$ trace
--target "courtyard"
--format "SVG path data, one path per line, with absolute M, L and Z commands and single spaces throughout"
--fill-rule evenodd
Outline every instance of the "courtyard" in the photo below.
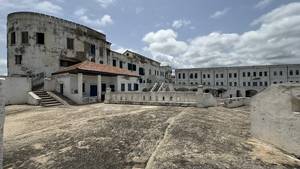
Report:
M 203 168 L 207 169 L 240 168 L 271 169 L 300 168 L 300 163 L 298 159 L 250 136 L 249 106 L 235 109 L 229 109 L 222 107 L 205 108 L 170 107 L 127 105 L 93 104 L 82 106 L 66 106 L 49 108 L 21 105 L 7 106 L 4 133 L 4 169 L 46 169 L 50 168 L 95 169 L 130 169 L 134 168 L 161 169 L 197 169 Z

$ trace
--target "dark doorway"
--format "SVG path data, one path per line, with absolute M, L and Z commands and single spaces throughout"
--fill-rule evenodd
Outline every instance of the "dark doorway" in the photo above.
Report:
M 63 95 L 64 91 L 64 85 L 62 84 L 60 84 L 60 94 Z
M 97 89 L 97 85 L 90 85 L 90 96 L 93 97 L 97 96 L 97 91 L 98 93 Z
M 236 92 L 236 97 L 242 97 L 241 92 L 242 91 L 238 90 Z
M 255 90 L 247 90 L 245 94 L 246 94 L 246 97 L 252 97 L 257 94 L 257 91 Z

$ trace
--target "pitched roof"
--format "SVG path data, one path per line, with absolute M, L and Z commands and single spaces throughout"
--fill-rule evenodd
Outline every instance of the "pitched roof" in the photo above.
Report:
M 65 73 L 86 73 L 91 74 L 110 75 L 121 75 L 130 76 L 139 77 L 139 75 L 126 69 L 122 69 L 117 67 L 110 66 L 112 65 L 97 64 L 93 62 L 88 61 L 84 61 L 84 62 L 79 63 L 62 69 L 52 74 L 53 75 Z

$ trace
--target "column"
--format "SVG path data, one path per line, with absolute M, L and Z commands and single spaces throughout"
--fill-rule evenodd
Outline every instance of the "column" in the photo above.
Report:
M 82 88 L 83 78 L 83 74 L 82 73 L 78 73 L 77 77 L 78 75 L 77 79 L 78 85 L 77 83 L 78 89 L 78 94 L 79 98 L 81 101 L 82 103 L 83 93 Z
M 101 101 L 102 87 L 101 83 L 102 85 L 101 75 L 97 75 L 97 93 L 98 91 L 97 96 L 99 103 Z

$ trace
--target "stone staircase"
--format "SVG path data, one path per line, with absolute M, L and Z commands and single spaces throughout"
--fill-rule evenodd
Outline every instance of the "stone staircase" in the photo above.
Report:
M 46 91 L 39 90 L 37 91 L 32 92 L 41 98 L 41 103 L 40 101 L 41 106 L 48 107 L 58 106 L 63 105 L 62 103 L 58 101 L 54 98 L 49 95 Z

